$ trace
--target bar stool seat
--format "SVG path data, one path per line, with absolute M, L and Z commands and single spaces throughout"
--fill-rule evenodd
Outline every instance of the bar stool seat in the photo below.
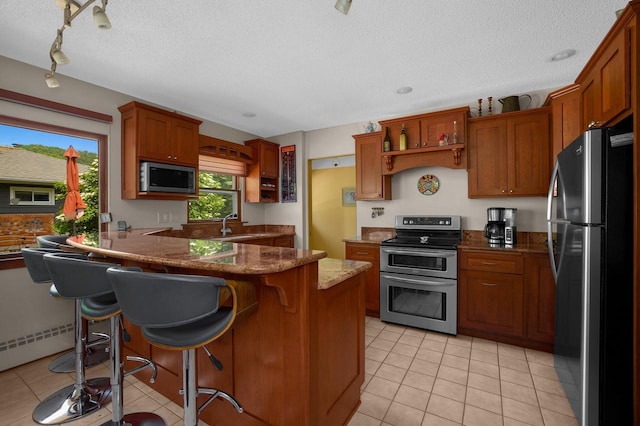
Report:
M 112 267 L 106 271 L 125 317 L 132 323 L 141 327 L 143 337 L 153 345 L 166 349 L 183 351 L 183 384 L 184 424 L 188 426 L 195 426 L 198 421 L 197 414 L 216 398 L 221 398 L 232 404 L 239 414 L 244 411 L 239 402 L 232 396 L 220 390 L 211 388 L 198 388 L 197 383 L 195 349 L 202 347 L 216 368 L 222 370 L 222 364 L 207 350 L 206 345 L 219 338 L 230 329 L 236 319 L 245 318 L 258 308 L 252 284 L 227 281 L 221 278 L 206 276 L 175 274 L 149 273 L 135 267 Z M 220 306 L 221 294 L 232 296 L 232 306 Z M 195 406 L 198 393 L 211 395 L 200 407 Z M 238 297 L 237 287 L 242 287 L 243 298 Z

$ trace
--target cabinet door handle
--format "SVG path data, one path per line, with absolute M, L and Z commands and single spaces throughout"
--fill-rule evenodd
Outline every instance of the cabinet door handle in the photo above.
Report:
M 500 192 L 504 193 L 507 191 L 503 190 Z
M 494 287 L 498 285 L 494 283 L 490 283 L 482 282 L 484 283 L 480 283 L 484 286 L 487 286 Z
M 509 189 L 509 193 L 513 193 L 513 192 L 512 188 L 510 191 Z
M 484 262 L 483 260 L 482 265 L 493 266 L 494 266 L 498 263 L 492 262 Z
M 367 255 L 370 253 L 366 252 L 356 252 L 356 254 L 361 255 Z

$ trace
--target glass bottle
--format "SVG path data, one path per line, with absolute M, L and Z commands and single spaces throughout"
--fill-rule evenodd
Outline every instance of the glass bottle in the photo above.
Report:
M 389 133 L 389 129 L 390 128 L 386 127 L 385 137 L 383 143 L 383 151 L 385 152 L 389 152 L 391 149 L 391 143 Z
M 402 151 L 406 150 L 407 148 L 407 137 L 405 131 L 404 125 L 403 123 L 399 140 L 399 150 Z
M 458 121 L 454 120 L 453 125 L 454 125 L 453 142 L 455 144 L 459 143 L 458 142 L 457 124 L 457 122 Z

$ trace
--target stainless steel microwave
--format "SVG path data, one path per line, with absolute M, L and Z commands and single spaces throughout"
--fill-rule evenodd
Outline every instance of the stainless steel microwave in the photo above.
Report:
M 157 192 L 178 193 L 195 194 L 196 190 L 196 168 L 190 167 L 160 163 L 152 162 L 140 162 L 140 192 Z

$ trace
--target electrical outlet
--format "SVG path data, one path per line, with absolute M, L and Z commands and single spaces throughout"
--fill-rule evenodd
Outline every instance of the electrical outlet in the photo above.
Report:
M 169 223 L 170 219 L 170 212 L 159 212 L 157 213 L 158 217 L 158 223 Z

